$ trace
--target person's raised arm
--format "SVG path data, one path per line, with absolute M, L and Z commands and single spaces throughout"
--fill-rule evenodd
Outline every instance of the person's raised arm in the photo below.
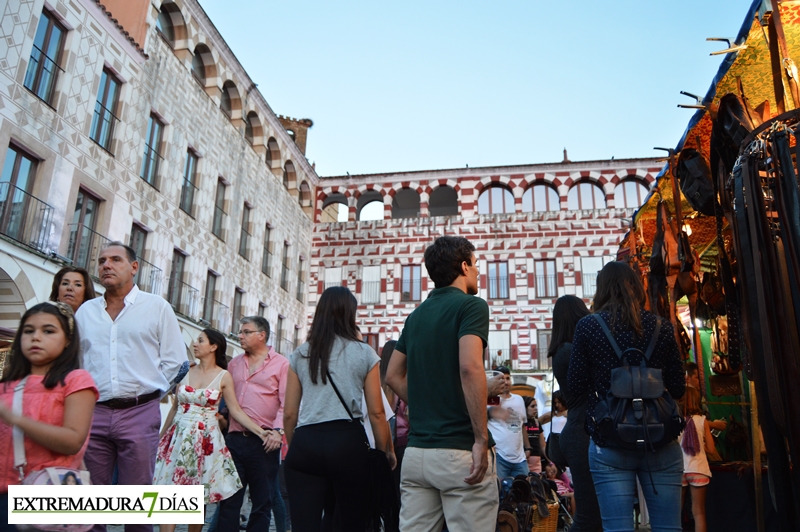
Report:
M 293 434 L 297 424 L 299 412 L 299 408 L 302 397 L 302 386 L 296 373 L 290 368 L 288 369 L 283 416 L 283 426 L 287 443 L 290 446 Z
M 406 354 L 394 349 L 388 366 L 385 379 L 386 383 L 402 401 L 408 404 L 407 383 L 407 358 Z
M 64 416 L 62 425 L 51 425 L 22 415 L 18 416 L 14 415 L 10 409 L 0 402 L 0 420 L 12 426 L 18 426 L 24 433 L 26 437 L 53 452 L 69 456 L 77 454 L 83 446 L 88 436 L 97 396 L 93 389 L 83 389 L 67 395 L 64 401 Z
M 488 468 L 488 436 L 486 403 L 487 393 L 487 381 L 483 365 L 483 341 L 479 336 L 468 334 L 459 338 L 459 361 L 461 382 L 465 400 L 472 426 L 474 437 L 474 442 L 472 452 L 472 464 L 469 476 L 464 479 L 467 484 L 474 485 L 482 481 Z
M 375 364 L 371 370 L 367 374 L 364 384 L 364 393 L 370 422 L 375 440 L 376 448 L 382 450 L 386 453 L 391 469 L 395 468 L 397 464 L 389 425 L 386 419 L 386 414 L 381 393 L 379 371 L 379 364 Z
M 226 372 L 221 381 L 221 390 L 231 417 L 252 433 L 263 437 L 264 430 L 248 416 L 241 408 L 236 397 L 233 379 L 230 373 Z

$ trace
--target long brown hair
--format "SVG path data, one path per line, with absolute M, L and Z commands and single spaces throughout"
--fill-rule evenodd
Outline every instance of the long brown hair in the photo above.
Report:
M 598 274 L 596 293 L 594 299 L 594 311 L 599 312 L 604 310 L 609 312 L 611 316 L 611 321 L 610 325 L 612 330 L 619 324 L 626 329 L 632 329 L 637 336 L 642 336 L 643 332 L 640 313 L 646 301 L 646 296 L 643 285 L 639 277 L 630 266 L 622 262 L 608 262 Z
M 308 336 L 309 374 L 313 384 L 317 384 L 317 376 L 321 375 L 323 385 L 327 383 L 328 364 L 334 343 L 337 336 L 346 340 L 359 341 L 356 323 L 357 301 L 355 297 L 347 287 L 341 286 L 335 286 L 325 290 L 318 301 L 313 321 Z
M 583 300 L 573 295 L 566 295 L 559 298 L 556 302 L 553 310 L 552 331 L 552 336 L 547 354 L 548 357 L 552 357 L 564 343 L 573 343 L 575 327 L 578 321 L 584 317 L 590 314 L 590 312 Z
M 687 418 L 694 415 L 702 415 L 701 400 L 699 390 L 692 386 L 687 386 L 686 389 L 685 394 L 682 400 L 683 404 L 683 415 Z

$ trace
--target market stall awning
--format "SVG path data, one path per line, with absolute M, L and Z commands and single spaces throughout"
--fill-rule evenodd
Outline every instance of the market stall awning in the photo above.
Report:
M 775 97 L 768 32 L 764 15 L 772 10 L 769 0 L 754 0 L 747 13 L 742 26 L 731 47 L 739 50 L 725 55 L 721 65 L 703 101 L 705 106 L 716 106 L 724 95 L 730 93 L 739 94 L 738 84 L 741 83 L 744 94 L 754 107 L 766 102 L 773 114 L 778 107 Z M 657 177 L 656 185 L 651 191 L 644 203 L 634 215 L 633 222 L 641 252 L 649 254 L 656 228 L 656 211 L 659 199 L 665 200 L 671 213 L 675 211 L 669 164 L 665 163 L 664 167 Z M 681 211 L 690 236 L 691 245 L 701 256 L 706 270 L 712 266 L 717 256 L 715 219 L 696 212 L 681 194 Z M 695 112 L 675 149 L 676 154 L 685 147 L 696 149 L 709 160 L 712 123 L 708 110 L 703 109 Z M 787 47 L 791 57 L 800 57 L 800 1 L 780 3 L 780 12 Z M 783 79 L 786 94 L 790 95 L 789 82 L 784 73 Z M 627 247 L 627 239 L 622 244 L 623 248 Z

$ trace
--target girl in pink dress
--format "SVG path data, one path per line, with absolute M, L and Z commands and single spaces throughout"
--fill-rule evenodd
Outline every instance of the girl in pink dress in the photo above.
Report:
M 23 431 L 27 465 L 23 470 L 24 475 L 50 467 L 80 468 L 87 444 L 95 404 L 98 394 L 94 381 L 87 371 L 79 369 L 79 339 L 72 308 L 64 303 L 45 302 L 34 306 L 25 313 L 20 322 L 0 384 L 0 448 L 8 451 L 0 454 L 0 515 L 7 515 L 8 485 L 20 484 L 20 471 L 14 467 L 12 428 L 16 426 Z M 12 411 L 14 389 L 24 378 L 23 413 L 17 417 Z M 0 531 L 16 529 L 13 525 L 6 525 L 4 517 L 0 522 Z

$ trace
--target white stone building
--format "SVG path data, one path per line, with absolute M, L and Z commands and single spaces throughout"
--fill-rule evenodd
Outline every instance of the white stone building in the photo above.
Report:
M 108 239 L 130 243 L 141 256 L 138 285 L 171 301 L 179 316 L 187 344 L 208 323 L 225 332 L 237 331 L 236 317 L 261 313 L 271 322 L 276 348 L 285 353 L 306 331 L 305 293 L 312 232 L 312 198 L 319 179 L 303 154 L 309 120 L 284 119 L 274 113 L 196 0 L 7 0 L 0 11 L 0 215 L 0 332 L 9 337 L 25 308 L 48 298 L 54 273 L 67 262 L 96 271 L 96 255 Z

